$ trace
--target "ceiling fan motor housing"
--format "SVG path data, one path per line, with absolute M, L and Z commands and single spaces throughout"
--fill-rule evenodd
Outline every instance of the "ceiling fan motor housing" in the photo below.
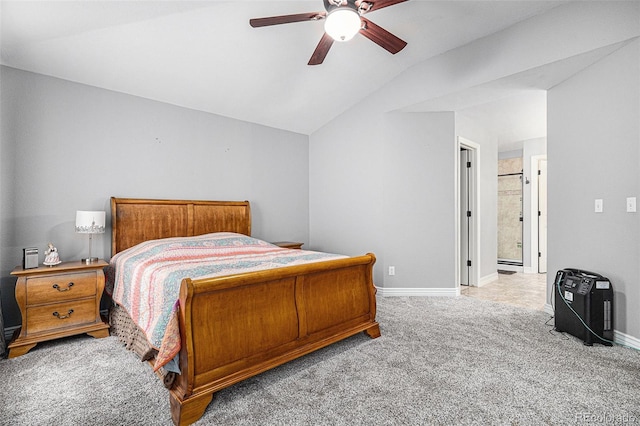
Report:
M 356 6 L 356 0 L 323 0 L 324 4 L 325 10 L 329 13 L 338 8 L 348 8 L 353 10 L 357 12 L 359 11 L 358 6 Z

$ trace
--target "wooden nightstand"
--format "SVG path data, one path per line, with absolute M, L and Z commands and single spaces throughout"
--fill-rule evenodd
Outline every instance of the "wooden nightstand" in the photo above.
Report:
M 86 333 L 97 338 L 107 337 L 109 326 L 100 318 L 100 301 L 105 283 L 103 268 L 108 265 L 103 259 L 89 264 L 78 261 L 62 263 L 53 267 L 45 266 L 26 270 L 18 266 L 10 273 L 18 277 L 15 289 L 15 296 L 22 315 L 22 325 L 18 336 L 18 330 L 9 346 L 9 359 L 26 353 L 40 342 L 78 334 Z
M 278 242 L 273 242 L 271 243 L 280 247 L 292 249 L 301 249 L 301 248 L 304 243 L 299 242 L 283 241 L 276 241 Z

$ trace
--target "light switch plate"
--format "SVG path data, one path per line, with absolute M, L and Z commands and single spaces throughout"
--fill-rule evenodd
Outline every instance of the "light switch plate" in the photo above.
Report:
M 636 212 L 636 197 L 628 197 L 626 203 L 626 211 L 629 212 Z

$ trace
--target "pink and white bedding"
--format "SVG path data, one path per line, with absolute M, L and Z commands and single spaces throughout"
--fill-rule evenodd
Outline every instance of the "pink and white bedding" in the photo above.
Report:
M 188 277 L 193 279 L 207 278 L 341 258 L 346 256 L 303 250 L 294 250 L 282 248 L 258 239 L 235 233 L 216 233 L 192 237 L 180 237 L 148 241 L 116 254 L 106 269 L 107 289 L 114 301 L 126 309 L 133 320 L 144 332 L 149 342 L 159 351 L 155 365 L 156 370 L 170 362 L 180 352 L 180 339 L 177 315 L 179 291 L 182 279 Z

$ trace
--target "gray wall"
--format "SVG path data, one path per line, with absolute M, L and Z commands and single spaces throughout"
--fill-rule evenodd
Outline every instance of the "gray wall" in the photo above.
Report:
M 2 138 L 0 148 L 1 162 L 0 249 L 1 293 L 6 326 L 19 325 L 20 317 L 13 299 L 15 280 L 8 273 L 21 262 L 22 247 L 39 247 L 41 263 L 47 243 L 51 241 L 58 247 L 62 260 L 75 260 L 88 254 L 88 238 L 74 232 L 75 210 L 107 210 L 110 223 L 109 197 L 248 200 L 252 202 L 253 235 L 266 240 L 284 240 L 309 241 L 308 136 L 248 123 L 9 68 L 2 66 Z M 95 237 L 93 254 L 109 258 L 111 237 L 109 228 L 106 234 Z
M 637 39 L 631 43 L 552 89 L 548 93 L 548 271 L 548 283 L 552 285 L 555 271 L 568 267 L 591 270 L 611 278 L 615 291 L 615 328 L 638 339 L 640 333 L 640 213 L 626 213 L 625 208 L 626 197 L 640 197 L 640 45 Z M 604 213 L 594 213 L 594 199 L 604 199 Z
M 374 277 L 376 285 L 387 288 L 454 288 L 455 259 L 454 234 L 456 216 L 454 210 L 455 202 L 455 126 L 453 113 L 369 113 L 366 126 L 354 126 L 353 117 L 345 115 L 328 124 L 310 137 L 310 236 L 312 244 L 323 250 L 341 252 L 353 255 L 373 251 L 378 258 Z M 388 266 L 396 266 L 396 276 L 387 276 Z M 427 278 L 425 270 L 430 271 Z
M 384 151 L 383 140 L 380 135 L 385 127 L 380 120 L 373 120 L 365 126 L 354 125 L 354 116 L 342 115 L 310 136 L 309 143 L 310 159 L 309 163 L 310 207 L 310 242 L 314 248 L 325 251 L 356 255 L 372 252 L 377 256 L 378 260 L 374 268 L 374 280 L 377 285 L 382 285 L 382 262 L 384 258 L 382 190 L 385 176 L 382 172 L 385 166 L 383 155 Z
M 386 255 L 382 262 L 385 287 L 406 288 L 455 288 L 455 240 L 450 237 L 454 235 L 457 218 L 455 207 L 455 175 L 452 170 L 456 160 L 455 122 L 453 112 L 441 113 L 390 113 L 383 116 L 386 129 L 384 136 L 383 200 L 384 212 L 383 226 Z M 389 266 L 395 266 L 395 276 L 386 275 Z

